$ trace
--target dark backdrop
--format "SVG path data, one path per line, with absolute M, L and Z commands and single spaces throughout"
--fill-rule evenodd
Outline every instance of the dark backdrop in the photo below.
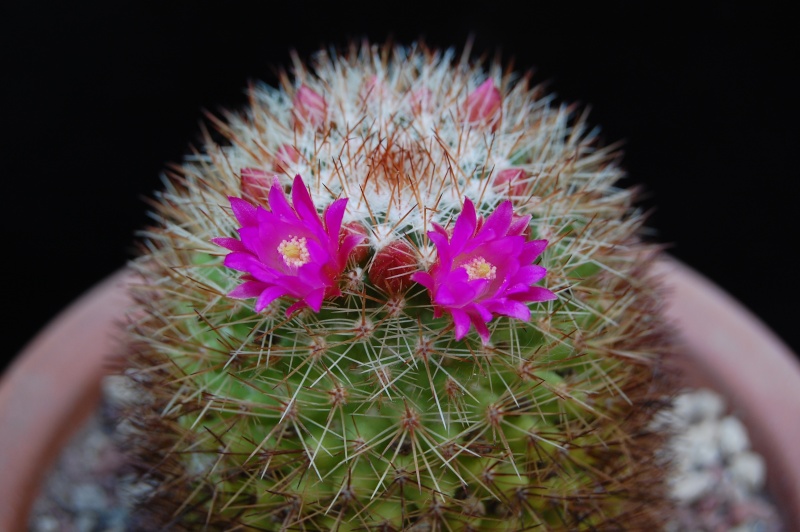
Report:
M 275 81 L 275 66 L 288 65 L 291 47 L 305 58 L 322 44 L 343 45 L 351 37 L 406 43 L 423 36 L 429 45 L 462 47 L 472 34 L 475 52 L 497 53 L 520 69 L 535 68 L 535 80 L 546 82 L 561 100 L 591 104 L 590 121 L 602 127 L 607 141 L 625 140 L 628 182 L 643 185 L 648 194 L 642 205 L 656 208 L 649 224 L 657 240 L 670 244 L 670 252 L 707 275 L 753 310 L 796 351 L 800 351 L 794 254 L 798 243 L 797 83 L 793 74 L 799 65 L 790 14 L 763 2 L 745 9 L 722 2 L 697 3 L 692 7 L 645 7 L 638 2 L 600 1 L 581 9 L 573 2 L 513 2 L 454 3 L 447 9 L 413 1 L 315 4 L 297 0 L 288 2 L 86 2 L 69 8 L 57 2 L 18 2 L 2 9 L 2 134 L 1 155 L 3 222 L 3 354 L 9 359 L 59 311 L 90 286 L 123 265 L 130 256 L 134 232 L 146 222 L 144 197 L 159 187 L 159 174 L 169 162 L 179 161 L 197 136 L 202 109 L 235 108 L 245 103 L 243 89 L 251 78 Z

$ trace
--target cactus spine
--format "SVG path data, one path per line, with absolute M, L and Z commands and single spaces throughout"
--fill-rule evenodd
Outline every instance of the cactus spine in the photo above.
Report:
M 144 280 L 134 291 L 141 308 L 129 326 L 129 373 L 147 399 L 131 408 L 131 449 L 155 490 L 143 506 L 150 518 L 188 529 L 319 530 L 485 530 L 643 528 L 657 524 L 666 503 L 655 456 L 662 439 L 647 428 L 666 395 L 657 371 L 668 344 L 656 287 L 646 270 L 657 250 L 640 239 L 643 220 L 632 191 L 614 186 L 622 175 L 617 147 L 602 145 L 574 106 L 558 105 L 541 88 L 493 63 L 486 69 L 453 52 L 363 44 L 341 53 L 319 52 L 312 69 L 296 61 L 292 77 L 283 74 L 280 88 L 250 86 L 248 107 L 213 121 L 226 141 L 217 144 L 208 134 L 204 146 L 170 174 L 154 202 L 154 225 L 142 231 L 141 254 L 134 264 Z M 316 311 L 311 304 L 290 309 L 298 298 L 278 297 L 256 313 L 256 299 L 229 296 L 242 282 L 241 272 L 225 265 L 225 242 L 236 248 L 243 214 L 231 211 L 231 196 L 268 210 L 275 175 L 282 195 L 296 185 L 299 175 L 320 215 L 337 200 L 347 198 L 340 238 L 356 233 L 359 241 Z M 486 324 L 489 336 L 456 330 L 454 314 L 435 312 L 430 291 L 411 274 L 431 270 L 441 257 L 429 234 L 436 223 L 450 233 L 469 199 L 483 223 L 509 199 L 525 240 L 548 240 L 536 263 L 548 272 L 536 285 L 555 296 L 531 302 L 529 320 L 497 314 Z M 286 264 L 299 267 L 311 260 L 305 239 L 284 239 L 278 247 Z M 471 280 L 490 280 L 505 257 L 488 257 L 463 265 Z

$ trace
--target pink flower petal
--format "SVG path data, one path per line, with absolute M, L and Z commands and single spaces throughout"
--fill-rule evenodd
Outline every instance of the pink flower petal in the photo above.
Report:
M 507 234 L 511 223 L 513 209 L 510 201 L 503 201 L 498 207 L 485 221 L 481 231 L 488 238 L 499 238 Z
M 306 296 L 305 300 L 305 304 L 312 308 L 315 312 L 319 312 L 325 295 L 325 289 L 320 289 L 312 292 Z
M 331 227 L 341 227 L 347 201 L 346 199 L 340 199 L 333 202 L 325 211 L 324 215 L 326 228 Z M 330 245 L 335 247 L 337 244 L 339 236 L 331 233 L 329 233 L 331 238 L 336 238 L 336 241 L 330 240 Z
M 471 322 L 468 315 L 463 310 L 453 309 L 450 311 L 455 327 L 455 336 L 456 340 L 461 340 L 468 333 Z
M 247 299 L 258 296 L 265 290 L 266 284 L 258 281 L 247 281 L 237 287 L 228 294 L 231 297 L 239 299 Z
M 536 265 L 531 265 L 520 268 L 514 276 L 514 282 L 519 284 L 530 285 L 539 281 L 545 277 L 546 273 L 546 268 Z
M 211 238 L 211 242 L 217 245 L 225 248 L 231 251 L 245 251 L 246 247 L 242 244 L 240 240 L 234 238 L 226 237 Z
M 553 300 L 557 299 L 557 295 L 547 289 L 540 287 L 530 287 L 524 295 L 524 300 L 535 302 L 541 302 L 546 301 Z
M 511 300 L 505 300 L 503 301 L 494 301 L 491 305 L 487 305 L 493 313 L 512 317 L 524 321 L 529 321 L 531 313 L 529 308 L 525 305 L 517 301 Z
M 263 290 L 258 297 L 255 306 L 255 312 L 261 312 L 274 300 L 286 294 L 285 288 L 273 285 Z
M 255 225 L 256 223 L 256 216 L 257 208 L 246 201 L 242 199 L 234 197 L 228 197 L 234 214 L 237 220 L 243 227 Z
M 294 208 L 299 219 L 315 225 L 311 222 L 319 222 L 319 216 L 308 191 L 299 174 L 295 176 L 291 192 Z
M 470 320 L 473 326 L 474 326 L 484 345 L 488 344 L 490 338 L 490 334 L 488 329 L 484 321 L 480 317 L 476 315 L 472 315 Z
M 411 279 L 413 281 L 418 283 L 432 291 L 435 283 L 433 277 L 429 273 L 420 271 L 413 273 Z
M 529 233 L 529 224 L 531 219 L 531 215 L 526 215 L 524 216 L 512 217 L 512 222 L 509 228 L 508 233 L 510 235 L 518 235 L 527 236 L 527 233 Z M 546 246 L 547 241 L 544 241 Z
M 544 250 L 548 243 L 548 240 L 535 240 L 526 243 L 523 253 L 524 260 L 529 260 L 531 261 L 538 257 Z
M 447 234 L 442 234 L 434 231 L 428 233 L 429 239 L 433 242 L 437 249 L 438 261 L 445 264 L 449 264 L 452 260 L 452 257 L 450 253 L 450 246 Z
M 456 221 L 452 236 L 450 240 L 450 247 L 454 250 L 461 250 L 469 239 L 473 237 L 475 232 L 477 218 L 475 209 L 473 203 L 467 198 L 465 201 L 462 213 Z
M 287 200 L 283 192 L 282 188 L 276 180 L 269 192 L 268 199 L 268 203 L 271 211 L 274 215 L 284 219 L 291 220 L 296 218 L 296 213 Z

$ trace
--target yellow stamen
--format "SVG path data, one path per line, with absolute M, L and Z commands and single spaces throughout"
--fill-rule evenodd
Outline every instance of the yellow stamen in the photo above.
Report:
M 482 257 L 478 257 L 463 266 L 467 273 L 469 280 L 482 279 L 486 279 L 491 280 L 496 278 L 496 267 L 487 261 Z
M 306 238 L 293 236 L 291 239 L 283 240 L 279 245 L 277 250 L 281 255 L 286 265 L 292 267 L 300 267 L 310 261 L 310 255 L 306 243 Z

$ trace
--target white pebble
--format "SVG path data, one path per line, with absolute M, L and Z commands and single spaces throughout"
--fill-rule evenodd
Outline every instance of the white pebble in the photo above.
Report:
M 728 457 L 746 451 L 750 446 L 750 444 L 746 429 L 740 420 L 732 416 L 727 416 L 720 421 L 719 426 L 719 442 L 720 448 L 724 456 Z
M 127 377 L 120 375 L 110 375 L 105 377 L 102 382 L 103 392 L 109 403 L 114 406 L 120 406 L 136 404 L 143 404 L 147 402 L 147 398 L 143 392 L 134 385 L 133 381 Z
M 88 510 L 91 511 L 101 511 L 108 506 L 107 497 L 102 488 L 93 484 L 78 484 L 72 488 L 71 496 L 73 508 L 79 512 Z
M 146 482 L 142 481 L 137 481 L 136 477 L 130 476 L 123 479 L 119 488 L 119 496 L 120 498 L 126 506 L 133 506 L 137 503 L 144 500 L 149 495 L 153 492 L 154 488 Z
M 719 395 L 712 391 L 708 390 L 698 390 L 693 392 L 683 394 L 675 398 L 674 405 L 674 410 L 676 417 L 688 423 L 696 423 L 704 420 L 715 419 L 722 415 L 725 408 L 724 401 Z
M 688 472 L 672 479 L 671 484 L 671 493 L 673 498 L 680 502 L 689 503 L 698 499 L 711 490 L 714 485 L 714 479 L 712 475 L 705 472 L 700 471 L 696 472 Z
M 685 434 L 678 438 L 675 444 L 681 454 L 683 454 L 691 468 L 706 468 L 714 466 L 720 462 L 721 458 L 718 446 L 718 426 L 716 422 L 712 421 L 705 421 L 699 424 L 691 426 L 686 430 Z
M 736 484 L 750 492 L 754 492 L 761 489 L 764 485 L 766 474 L 766 468 L 763 457 L 755 453 L 749 451 L 745 451 L 734 456 L 728 469 L 729 474 Z
M 77 532 L 94 532 L 98 527 L 98 519 L 94 512 L 81 512 L 77 517 L 74 524 L 74 530 Z
M 31 527 L 31 532 L 57 532 L 60 530 L 60 526 L 59 521 L 56 517 L 48 515 L 43 515 L 45 516 L 40 516 L 35 519 Z

